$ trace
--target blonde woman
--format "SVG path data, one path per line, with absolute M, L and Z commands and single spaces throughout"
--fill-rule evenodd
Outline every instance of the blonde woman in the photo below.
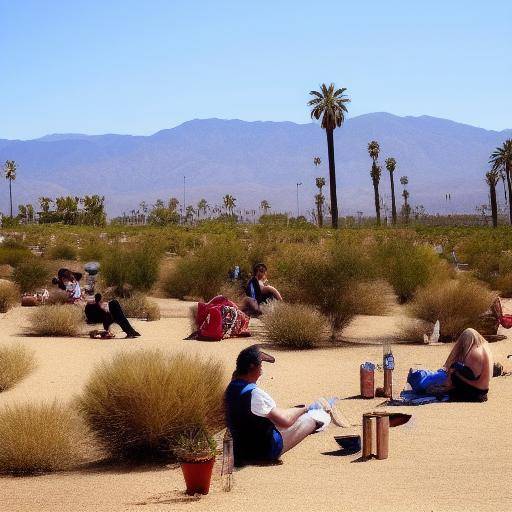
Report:
M 444 370 L 448 373 L 447 385 L 451 401 L 466 402 L 482 402 L 487 401 L 490 380 L 493 375 L 493 357 L 488 343 L 475 329 L 466 329 L 462 333 L 455 344 L 444 366 Z

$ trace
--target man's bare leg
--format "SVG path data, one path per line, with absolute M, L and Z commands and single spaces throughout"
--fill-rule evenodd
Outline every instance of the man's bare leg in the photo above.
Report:
M 319 428 L 318 422 L 312 417 L 304 413 L 291 427 L 280 431 L 283 439 L 283 448 L 282 453 L 290 450 Z

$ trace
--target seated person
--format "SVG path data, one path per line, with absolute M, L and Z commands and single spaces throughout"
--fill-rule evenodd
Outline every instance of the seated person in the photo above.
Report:
M 247 310 L 256 314 L 261 314 L 260 305 L 268 302 L 272 300 L 283 300 L 281 295 L 278 290 L 267 283 L 267 266 L 263 263 L 259 263 L 253 266 L 253 276 L 249 281 L 246 288 L 246 296 L 242 304 L 241 310 Z
M 140 336 L 140 335 L 131 325 L 125 315 L 119 302 L 115 299 L 109 301 L 109 303 L 102 301 L 102 295 L 98 293 L 94 295 L 94 302 L 89 302 L 85 307 L 85 312 L 87 323 L 92 324 L 102 323 L 105 330 L 108 332 L 110 327 L 113 323 L 117 323 L 126 334 L 128 338 L 134 338 Z
M 486 402 L 490 381 L 493 375 L 493 357 L 488 343 L 475 329 L 466 329 L 462 333 L 453 348 L 443 368 L 449 374 L 446 383 L 451 401 L 466 402 Z
M 444 394 L 448 393 L 450 401 L 467 402 L 483 402 L 487 400 L 487 395 L 494 368 L 492 355 L 487 341 L 475 329 L 466 329 L 461 334 L 442 368 L 434 372 L 426 370 L 410 370 L 407 381 L 412 387 L 415 392 L 422 394 Z
M 275 359 L 259 349 L 258 345 L 253 345 L 241 351 L 237 358 L 235 371 L 231 382 L 225 391 L 225 400 L 227 424 L 233 439 L 235 465 L 254 462 L 270 462 L 278 460 L 281 455 L 295 446 L 312 433 L 326 427 L 332 419 L 325 409 L 329 409 L 336 399 L 325 400 L 321 403 L 317 402 L 308 407 L 300 406 L 285 409 L 277 407 L 275 401 L 264 391 L 257 386 L 257 382 L 262 373 L 262 361 L 273 363 Z
M 52 283 L 57 285 L 60 289 L 66 291 L 68 298 L 68 302 L 73 303 L 79 303 L 82 299 L 82 293 L 81 288 L 79 282 L 82 277 L 82 274 L 77 272 L 72 272 L 68 269 L 63 268 L 59 269 L 57 277 L 52 279 Z

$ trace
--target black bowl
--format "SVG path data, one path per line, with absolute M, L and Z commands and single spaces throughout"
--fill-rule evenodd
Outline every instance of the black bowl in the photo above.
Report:
M 344 436 L 333 436 L 338 445 L 342 448 L 347 452 L 354 453 L 361 451 L 361 435 L 346 435 Z

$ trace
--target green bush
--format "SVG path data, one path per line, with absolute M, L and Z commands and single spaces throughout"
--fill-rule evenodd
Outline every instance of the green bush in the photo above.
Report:
M 21 264 L 33 258 L 32 254 L 27 248 L 9 247 L 0 246 L 0 265 L 6 264 L 13 267 L 17 267 Z
M 5 313 L 14 306 L 20 304 L 20 292 L 17 286 L 13 283 L 7 280 L 0 279 L 0 313 Z
M 220 293 L 223 286 L 228 280 L 228 273 L 235 265 L 244 266 L 246 261 L 243 248 L 240 243 L 227 240 L 219 240 L 202 247 L 194 254 L 184 258 L 180 258 L 164 277 L 162 288 L 168 296 L 182 299 L 186 296 L 208 300 Z
M 56 260 L 77 260 L 78 251 L 74 246 L 65 244 L 57 244 L 59 245 L 52 246 L 49 250 L 47 255 L 49 259 Z
M 22 380 L 34 370 L 35 366 L 34 354 L 22 345 L 5 345 L 0 347 L 0 392 L 4 391 L 11 388 L 17 383 Z
M 430 246 L 419 245 L 403 239 L 393 239 L 385 242 L 377 247 L 375 264 L 381 268 L 382 275 L 393 287 L 396 294 L 401 302 L 406 302 L 412 298 L 416 290 L 434 280 L 448 279 L 451 273 L 447 262 L 439 257 Z
M 222 366 L 218 362 L 184 354 L 167 355 L 159 351 L 142 350 L 134 353 L 119 353 L 111 362 L 104 362 L 95 369 L 78 402 L 79 409 L 92 431 L 108 452 L 117 457 L 140 458 L 171 457 L 175 441 L 190 428 L 201 428 L 210 433 L 221 428 L 223 420 L 223 398 L 224 378 Z
M 96 242 L 85 244 L 81 249 L 79 254 L 81 262 L 97 261 L 101 262 L 107 253 L 109 248 L 106 244 Z
M 468 277 L 440 282 L 434 282 L 419 290 L 410 305 L 410 315 L 426 322 L 434 323 L 439 319 L 441 338 L 445 340 L 454 339 L 466 328 L 471 327 L 478 330 L 482 320 L 481 316 L 488 311 L 496 295 L 490 291 L 482 283 Z
M 18 475 L 27 475 L 68 469 L 77 466 L 84 460 L 86 449 L 86 435 L 78 418 L 67 408 L 56 403 L 50 404 L 29 404 L 5 406 L 0 410 L 0 472 Z
M 272 343 L 290 348 L 299 349 L 307 349 L 322 345 L 329 339 L 329 324 L 326 318 L 321 315 L 314 307 L 301 304 L 292 304 L 281 302 L 273 302 L 269 305 L 264 307 L 264 312 L 261 318 L 264 328 L 265 334 L 265 338 Z
M 17 283 L 22 292 L 32 292 L 41 287 L 49 285 L 51 274 L 47 264 L 43 260 L 33 257 L 21 263 L 15 270 L 13 274 L 13 279 L 15 283 Z
M 144 291 L 148 291 L 155 283 L 158 278 L 159 271 L 159 267 L 162 255 L 159 247 L 148 243 L 139 247 L 131 248 L 125 248 L 118 246 L 111 249 L 104 257 L 102 264 L 102 276 L 105 282 L 106 286 L 116 288 L 119 294 L 123 295 L 122 291 L 126 284 L 135 290 Z

